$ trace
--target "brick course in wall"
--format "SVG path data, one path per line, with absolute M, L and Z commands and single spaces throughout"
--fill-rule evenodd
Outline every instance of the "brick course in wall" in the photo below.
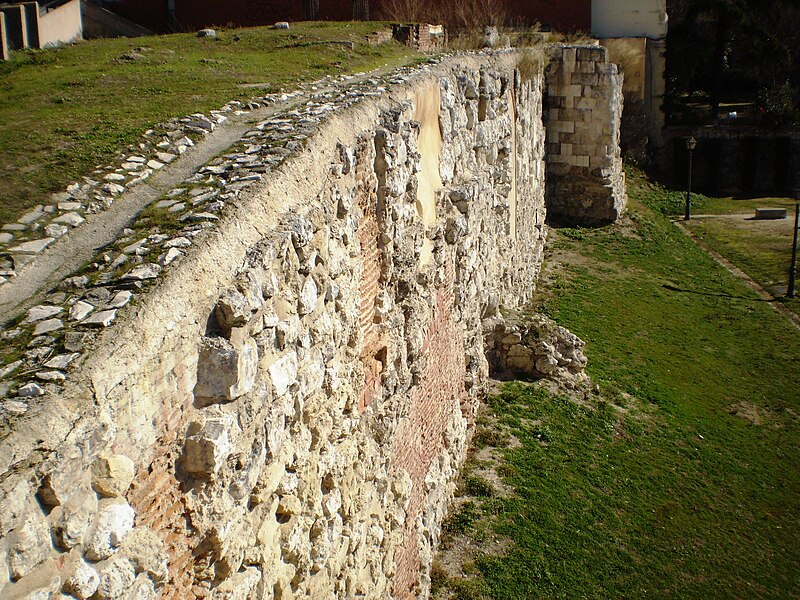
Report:
M 406 514 L 405 541 L 399 553 L 394 581 L 394 598 L 410 599 L 419 597 L 419 582 L 420 562 L 419 549 L 421 532 L 417 530 L 417 518 L 426 505 L 426 479 L 433 461 L 440 456 L 445 445 L 445 434 L 452 416 L 458 412 L 467 395 L 464 385 L 465 364 L 463 330 L 452 318 L 451 309 L 453 302 L 453 263 L 448 259 L 446 280 L 436 293 L 436 299 L 423 345 L 421 359 L 424 364 L 420 383 L 412 388 L 409 414 L 400 425 L 391 452 L 392 470 L 408 472 L 413 485 Z

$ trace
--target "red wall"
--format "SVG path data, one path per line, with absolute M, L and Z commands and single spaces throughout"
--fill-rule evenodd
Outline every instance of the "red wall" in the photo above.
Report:
M 587 32 L 591 31 L 591 0 L 504 0 L 507 7 L 507 23 L 512 24 L 521 23 L 531 23 L 538 22 L 563 32 L 579 30 Z
M 157 32 L 162 32 L 167 31 L 168 18 L 167 9 L 167 0 L 106 0 L 99 2 L 94 2 L 102 7 L 139 25 Z
M 251 26 L 271 24 L 279 20 L 295 21 L 303 19 L 302 0 L 175 0 L 177 21 L 186 29 L 193 30 L 213 26 Z M 512 24 L 539 22 L 562 31 L 582 30 L 589 31 L 591 23 L 591 0 L 505 0 L 508 22 Z M 99 4 L 132 21 L 157 32 L 166 32 L 171 30 L 166 0 L 105 0 Z M 321 19 L 345 21 L 352 19 L 352 0 L 319 0 Z M 371 14 L 375 19 L 381 16 L 382 0 L 371 0 Z

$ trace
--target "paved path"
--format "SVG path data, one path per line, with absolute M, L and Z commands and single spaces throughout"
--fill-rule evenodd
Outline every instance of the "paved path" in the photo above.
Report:
M 790 310 L 786 307 L 742 270 L 707 245 L 691 231 L 687 228 L 682 220 L 672 221 L 678 228 L 698 245 L 711 255 L 714 260 L 755 291 L 777 312 L 786 318 L 793 325 L 800 331 L 800 316 Z M 697 215 L 693 218 L 723 217 L 741 217 L 745 215 Z M 750 217 L 753 215 L 746 215 Z
M 28 264 L 19 269 L 15 277 L 0 287 L 0 326 L 34 305 L 41 302 L 46 293 L 61 281 L 94 257 L 97 250 L 115 241 L 138 214 L 151 203 L 192 175 L 197 169 L 234 144 L 258 122 L 307 100 L 308 93 L 272 105 L 247 112 L 241 115 L 231 115 L 227 121 L 219 125 L 183 155 L 157 172 L 144 183 L 135 186 L 121 194 L 110 208 L 94 215 L 85 215 L 87 222 L 59 239 Z M 314 85 L 313 94 L 325 93 L 389 71 L 396 67 L 385 67 L 366 73 L 361 73 L 341 83 L 327 86 L 313 83 L 307 84 L 309 91 Z

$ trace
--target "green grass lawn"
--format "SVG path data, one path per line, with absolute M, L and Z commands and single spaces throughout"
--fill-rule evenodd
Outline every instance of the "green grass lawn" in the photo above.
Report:
M 449 519 L 445 547 L 465 535 L 475 549 L 462 576 L 447 577 L 438 566 L 434 573 L 439 597 L 516 599 L 539 598 L 800 598 L 800 368 L 800 333 L 659 214 L 672 201 L 667 192 L 636 176 L 628 180 L 632 205 L 629 224 L 593 230 L 561 230 L 553 249 L 561 266 L 553 282 L 537 294 L 536 305 L 588 342 L 589 372 L 602 394 L 584 404 L 551 395 L 539 387 L 510 383 L 498 397 L 490 399 L 476 436 L 477 449 L 488 444 L 499 446 L 500 461 L 494 468 L 512 493 L 468 492 L 482 486 L 461 484 L 472 499 Z M 467 483 L 484 464 L 473 458 L 464 471 Z M 508 548 L 498 553 L 486 550 L 494 538 L 508 541 Z
M 702 206 L 704 214 L 746 214 L 755 215 L 755 208 L 787 208 L 792 214 L 796 201 L 788 197 L 765 196 L 753 198 L 723 197 L 719 198 L 705 197 Z
M 420 56 L 408 48 L 394 43 L 373 47 L 364 43 L 366 35 L 380 27 L 380 23 L 293 23 L 290 31 L 261 28 L 218 31 L 218 38 L 198 38 L 190 34 L 88 41 L 61 49 L 15 52 L 9 62 L 0 64 L 0 190 L 0 224 L 16 219 L 28 207 L 47 201 L 49 195 L 112 160 L 116 152 L 138 142 L 145 130 L 169 118 L 219 108 L 231 99 L 248 99 L 259 94 L 295 88 L 298 82 L 316 79 L 324 75 L 372 69 L 386 63 L 397 65 Z M 353 50 L 336 44 L 314 44 L 327 41 L 353 41 Z M 265 84 L 261 89 L 243 89 L 239 84 Z
M 739 268 L 793 312 L 800 314 L 800 298 L 790 299 L 785 297 L 791 258 L 791 226 L 794 216 L 795 200 L 789 198 L 771 197 L 740 199 L 728 197 L 717 198 L 693 194 L 693 215 L 720 215 L 745 214 L 754 215 L 756 207 L 774 207 L 787 208 L 789 220 L 773 221 L 744 221 L 696 217 L 684 223 L 699 239 L 703 245 L 714 250 Z M 628 181 L 642 202 L 657 212 L 667 216 L 678 217 L 684 214 L 685 193 L 680 191 L 670 191 L 659 184 L 651 181 L 640 171 L 630 168 L 627 172 Z
M 780 299 L 787 307 L 800 315 L 800 301 L 796 298 L 792 300 L 783 297 L 787 288 L 791 258 L 792 238 L 791 229 L 765 232 L 763 227 L 759 227 L 754 224 L 746 224 L 742 226 L 732 226 L 729 222 L 718 220 L 707 219 L 690 222 L 689 228 L 696 234 L 703 244 L 708 245 L 741 269 L 768 291 Z

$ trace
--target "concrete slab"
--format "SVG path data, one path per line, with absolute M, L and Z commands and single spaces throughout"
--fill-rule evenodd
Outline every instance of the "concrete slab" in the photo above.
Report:
M 8 46 L 10 50 L 19 50 L 27 47 L 27 32 L 24 8 L 20 5 L 13 5 L 9 6 L 0 6 L 0 10 L 5 16 L 5 22 Z
M 27 42 L 26 47 L 39 49 L 41 46 L 39 32 L 39 8 L 37 2 L 27 2 L 22 4 L 25 20 L 25 26 L 27 38 Z
M 0 60 L 4 60 L 4 61 L 9 59 L 9 48 L 7 40 L 5 14 L 0 11 Z
M 759 220 L 766 219 L 786 219 L 788 211 L 784 208 L 756 208 L 754 218 Z

